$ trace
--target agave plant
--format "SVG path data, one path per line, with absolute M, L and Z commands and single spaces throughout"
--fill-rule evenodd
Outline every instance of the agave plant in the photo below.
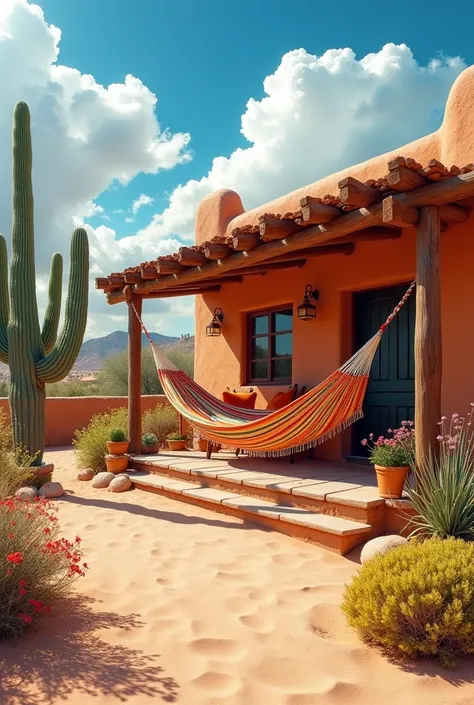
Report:
M 406 490 L 410 501 L 417 513 L 410 521 L 410 525 L 414 527 L 411 535 L 432 536 L 446 538 L 451 536 L 468 540 L 474 540 L 474 411 L 472 407 L 466 418 L 454 413 L 449 423 L 446 417 L 442 417 L 438 439 L 440 447 L 430 454 L 427 462 L 421 467 L 412 466 L 414 479 Z

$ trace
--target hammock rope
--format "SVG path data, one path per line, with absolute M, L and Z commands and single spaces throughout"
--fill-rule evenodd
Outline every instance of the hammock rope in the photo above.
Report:
M 415 288 L 413 281 L 405 294 L 374 336 L 343 365 L 318 385 L 284 407 L 275 411 L 244 409 L 228 404 L 213 396 L 175 366 L 152 339 L 132 300 L 129 302 L 151 346 L 159 378 L 166 396 L 175 409 L 195 427 L 201 437 L 226 447 L 244 449 L 249 455 L 264 456 L 278 456 L 287 455 L 314 447 L 332 437 L 363 416 L 362 407 L 372 364 L 384 332 L 399 312 Z

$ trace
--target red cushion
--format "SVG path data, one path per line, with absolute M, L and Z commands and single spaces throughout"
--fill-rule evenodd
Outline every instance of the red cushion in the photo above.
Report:
M 285 392 L 279 392 L 268 402 L 267 406 L 267 410 L 277 410 L 282 408 L 292 402 L 294 398 L 296 390 L 295 387 L 292 387 Z
M 254 409 L 257 396 L 257 392 L 242 392 L 240 393 L 228 391 L 223 391 L 223 401 L 231 405 L 241 408 L 250 409 Z

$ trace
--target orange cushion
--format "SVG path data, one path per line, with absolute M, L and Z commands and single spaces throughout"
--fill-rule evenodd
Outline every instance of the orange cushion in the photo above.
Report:
M 295 392 L 295 387 L 292 387 L 285 392 L 279 392 L 268 402 L 267 406 L 267 410 L 277 410 L 282 408 L 292 402 L 294 398 Z
M 242 392 L 240 393 L 228 391 L 223 391 L 223 401 L 234 406 L 241 408 L 250 409 L 254 409 L 257 395 L 256 391 L 252 392 Z

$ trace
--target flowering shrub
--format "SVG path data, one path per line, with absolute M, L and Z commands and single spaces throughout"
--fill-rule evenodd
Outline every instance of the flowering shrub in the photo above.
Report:
M 474 653 L 474 545 L 457 539 L 440 540 L 432 539 L 422 543 L 417 540 L 396 548 L 367 562 L 346 588 L 342 608 L 351 626 L 355 628 L 363 639 L 397 651 L 410 657 L 425 656 L 437 657 L 445 667 L 454 668 L 456 656 Z
M 380 436 L 377 440 L 374 440 L 374 434 L 370 434 L 368 439 L 361 440 L 361 444 L 369 448 L 369 459 L 371 463 L 384 467 L 400 467 L 412 464 L 415 453 L 415 434 L 412 421 L 403 421 L 398 429 L 388 429 L 389 437 Z
M 0 637 L 20 635 L 28 625 L 36 622 L 39 617 L 50 612 L 52 603 L 58 598 L 67 594 L 76 578 L 84 575 L 88 565 L 82 561 L 82 553 L 79 536 L 72 542 L 58 537 L 59 529 L 56 514 L 57 509 L 47 500 L 37 500 L 30 502 L 9 499 L 0 501 Z
M 474 446 L 473 423 L 474 403 L 466 418 L 454 413 L 449 421 L 443 416 L 440 422 L 439 447 L 429 455 L 427 462 L 420 469 L 413 464 L 414 482 L 407 487 L 408 497 L 416 512 L 410 523 L 414 527 L 412 533 L 427 536 L 433 535 L 444 538 L 452 536 L 474 541 Z

